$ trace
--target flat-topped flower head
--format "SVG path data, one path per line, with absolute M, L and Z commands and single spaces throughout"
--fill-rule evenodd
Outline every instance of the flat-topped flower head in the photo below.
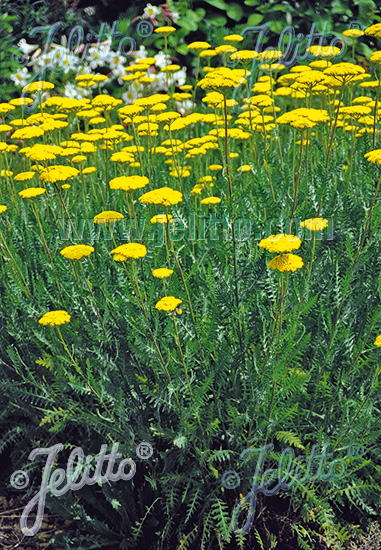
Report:
M 168 187 L 161 187 L 163 188 L 156 189 L 146 193 L 137 199 L 144 204 L 153 204 L 167 206 L 174 205 L 182 201 L 182 193 L 178 191 L 172 189 Z
M 0 214 L 4 213 L 7 209 L 7 206 L 5 205 L 0 205 Z
M 119 246 L 110 252 L 112 253 L 114 261 L 125 261 L 128 259 L 136 259 L 143 258 L 147 253 L 147 248 L 143 245 L 139 243 L 128 243 Z
M 292 271 L 293 272 L 303 267 L 304 264 L 302 258 L 296 255 L 292 254 L 281 254 L 272 259 L 267 266 L 271 269 L 276 270 L 283 272 L 285 271 L 288 272 Z
M 361 66 L 350 63 L 339 63 L 331 66 L 324 70 L 324 74 L 331 77 L 338 82 L 343 84 L 351 80 L 355 77 L 364 73 L 365 73 L 365 69 Z
M 21 191 L 17 194 L 23 198 L 33 198 L 41 195 L 45 193 L 47 189 L 38 187 L 33 187 Z
M 179 304 L 183 301 L 172 296 L 166 296 L 157 302 L 155 306 L 156 309 L 164 311 L 174 311 Z
M 356 28 L 351 28 L 351 29 L 344 30 L 342 34 L 347 37 L 352 38 L 356 38 L 360 37 L 364 35 L 364 31 L 361 30 Z
M 80 173 L 79 170 L 73 167 L 62 165 L 56 165 L 48 167 L 40 172 L 40 179 L 45 182 L 55 183 L 56 182 L 66 181 L 66 180 L 76 176 Z
M 150 222 L 154 224 L 158 224 L 171 223 L 173 220 L 173 215 L 159 214 L 151 218 Z
M 71 316 L 64 310 L 57 310 L 55 311 L 47 312 L 39 319 L 39 323 L 46 326 L 58 326 L 70 322 Z
M 378 347 L 381 347 L 381 335 L 379 335 L 379 337 L 378 335 L 375 341 L 374 344 L 375 345 Z
M 226 42 L 236 43 L 240 42 L 244 40 L 244 37 L 238 34 L 232 34 L 224 37 L 223 40 Z
M 283 56 L 283 52 L 281 51 L 272 49 L 268 49 L 260 54 L 259 56 L 259 60 L 262 61 L 268 61 L 268 62 L 277 60 Z
M 298 237 L 291 234 L 278 234 L 272 235 L 266 238 L 261 240 L 258 246 L 264 248 L 270 252 L 281 253 L 288 252 L 297 249 L 301 246 L 301 241 Z
M 328 227 L 328 220 L 324 218 L 312 218 L 305 220 L 300 223 L 300 226 L 308 229 L 311 231 L 320 231 Z
M 111 189 L 130 191 L 145 187 L 149 183 L 149 179 L 144 176 L 135 175 L 130 176 L 121 176 L 110 180 L 109 184 Z
M 154 32 L 163 36 L 167 36 L 170 34 L 171 34 L 176 31 L 176 28 L 175 28 L 171 26 L 163 26 L 158 28 L 154 30 Z
M 170 269 L 166 268 L 159 268 L 152 271 L 152 275 L 157 278 L 163 279 L 169 277 L 174 271 Z
M 96 224 L 100 224 L 107 223 L 107 224 L 118 221 L 125 218 L 124 217 L 121 213 L 114 211 L 102 211 L 101 213 L 96 215 L 94 218 L 94 223 Z
M 205 77 L 196 84 L 203 89 L 210 89 L 219 91 L 223 93 L 236 88 L 246 80 L 244 69 L 232 69 L 226 67 L 222 67 L 211 70 Z
M 236 52 L 235 52 L 229 57 L 233 60 L 244 62 L 251 61 L 259 56 L 258 52 L 254 50 L 241 50 Z
M 368 161 L 373 163 L 376 164 L 381 165 L 381 149 L 376 149 L 376 150 L 366 153 L 364 156 Z
M 202 41 L 196 41 L 187 45 L 187 48 L 190 50 L 196 51 L 198 53 L 205 50 L 209 49 L 211 46 L 208 42 Z
M 88 245 L 78 244 L 79 245 L 74 245 L 66 247 L 59 253 L 66 258 L 72 260 L 74 259 L 79 260 L 83 257 L 88 256 L 95 251 L 93 247 Z
M 42 92 L 47 90 L 54 89 L 54 84 L 44 81 L 38 81 L 27 84 L 22 90 L 23 93 L 29 93 Z
M 364 34 L 369 36 L 373 36 L 379 38 L 381 37 L 381 23 L 377 23 L 365 29 Z
M 201 200 L 201 204 L 208 205 L 215 205 L 221 203 L 221 199 L 218 197 L 210 196 L 212 197 L 208 197 Z
M 341 51 L 338 47 L 332 46 L 324 46 L 314 45 L 306 49 L 306 51 L 312 54 L 316 57 L 324 59 L 329 59 L 338 55 L 342 52 Z
M 381 64 L 381 51 L 375 51 L 370 57 L 370 61 L 373 63 Z

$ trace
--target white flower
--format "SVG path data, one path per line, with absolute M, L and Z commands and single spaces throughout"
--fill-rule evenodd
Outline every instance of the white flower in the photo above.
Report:
M 156 6 L 152 6 L 149 2 L 145 7 L 142 18 L 154 18 L 161 13 L 160 9 Z
M 191 112 L 192 112 L 193 105 L 191 100 L 187 99 L 189 100 L 187 100 L 180 102 L 176 102 L 176 109 L 183 117 Z
M 66 74 L 71 70 L 76 70 L 76 65 L 78 65 L 79 61 L 79 59 L 74 55 L 69 55 L 67 56 L 66 56 L 62 63 L 62 67 L 65 74 Z
M 186 69 L 184 66 L 182 69 L 178 71 L 173 74 L 173 79 L 178 87 L 182 86 L 185 84 L 186 80 Z
M 111 69 L 113 70 L 117 68 L 118 67 L 123 66 L 123 63 L 125 63 L 126 59 L 125 57 L 121 55 L 119 51 L 110 54 L 108 61 Z
M 159 52 L 159 53 L 154 56 L 154 57 L 156 61 L 155 66 L 161 69 L 170 64 L 169 56 L 166 57 L 164 52 Z
M 65 85 L 64 92 L 64 96 L 75 99 L 81 99 L 87 96 L 88 94 L 88 90 L 79 87 L 74 85 L 69 82 Z
M 20 86 L 23 87 L 28 83 L 29 77 L 30 76 L 28 70 L 24 67 L 20 69 L 17 69 L 16 73 L 12 74 L 10 77 L 11 81 L 12 80 L 16 86 Z
M 172 19 L 175 24 L 179 19 L 180 17 L 180 14 L 177 12 L 171 12 Z
M 146 58 L 148 57 L 148 53 L 143 44 L 137 51 L 131 53 L 131 55 L 135 60 L 136 62 Z
M 20 50 L 23 54 L 28 56 L 29 55 L 38 48 L 39 48 L 38 44 L 28 44 L 25 39 L 26 38 L 22 38 L 17 44 Z

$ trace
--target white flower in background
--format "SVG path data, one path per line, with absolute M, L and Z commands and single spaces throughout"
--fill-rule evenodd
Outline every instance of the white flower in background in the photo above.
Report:
M 180 14 L 177 12 L 171 12 L 172 16 L 172 19 L 175 24 L 179 19 L 180 17 Z
M 64 92 L 64 96 L 75 99 L 81 99 L 87 96 L 88 95 L 88 91 L 87 90 L 74 85 L 69 82 L 65 85 Z
M 164 52 L 159 52 L 159 53 L 154 56 L 154 57 L 156 61 L 155 66 L 161 69 L 170 64 L 170 60 L 168 54 L 167 57 L 166 57 Z
M 55 44 L 51 44 L 51 49 L 47 55 L 47 57 L 51 59 L 52 63 L 54 66 L 59 65 L 61 65 L 65 60 L 68 55 L 70 55 L 70 51 L 65 47 L 60 45 Z
M 148 53 L 143 44 L 137 51 L 131 53 L 131 55 L 135 60 L 137 62 L 148 57 Z
M 186 69 L 184 66 L 182 69 L 178 71 L 173 74 L 173 79 L 177 86 L 179 87 L 184 85 L 186 81 Z
M 143 14 L 142 18 L 149 18 L 153 19 L 154 18 L 161 13 L 161 10 L 156 6 L 151 5 L 153 4 L 148 3 L 145 8 Z
M 16 86 L 18 86 L 25 87 L 28 82 L 30 74 L 29 75 L 28 69 L 24 67 L 20 69 L 17 69 L 16 73 L 12 74 L 9 78 L 14 82 Z
M 79 60 L 75 55 L 69 54 L 71 55 L 66 56 L 61 65 L 63 70 L 65 74 L 72 70 L 76 70 Z
M 110 54 L 108 60 L 109 65 L 112 70 L 116 69 L 124 64 L 126 60 L 126 57 L 122 56 L 118 50 L 117 52 L 113 53 Z
M 22 38 L 18 43 L 17 45 L 20 50 L 24 55 L 28 56 L 34 51 L 39 48 L 39 44 L 28 44 L 25 39 L 26 38 Z
M 187 100 L 180 102 L 176 102 L 176 110 L 183 116 L 192 112 L 193 106 L 192 101 L 188 99 Z
M 107 62 L 110 53 L 112 40 L 110 35 L 106 41 L 96 44 L 89 48 L 86 60 L 89 64 L 92 70 L 102 65 Z
M 129 87 L 128 91 L 124 94 L 122 96 L 123 101 L 127 104 L 129 104 L 139 97 L 139 91 L 141 94 L 142 90 L 142 89 L 139 83 L 135 82 Z

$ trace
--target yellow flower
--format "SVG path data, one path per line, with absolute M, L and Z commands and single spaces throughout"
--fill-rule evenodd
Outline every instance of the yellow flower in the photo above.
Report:
M 251 170 L 251 166 L 249 165 L 243 165 L 236 170 L 239 172 L 247 172 Z
M 62 310 L 58 310 L 45 313 L 42 318 L 39 319 L 39 323 L 43 325 L 56 326 L 64 324 L 70 322 L 71 317 L 66 311 Z
M 13 176 L 13 172 L 8 170 L 1 170 L 0 172 L 0 176 L 2 177 L 6 177 L 5 176 L 9 177 Z
M 222 165 L 211 165 L 207 168 L 211 171 L 213 172 L 215 171 L 219 171 L 223 169 Z
M 300 223 L 300 226 L 308 229 L 311 231 L 320 231 L 328 227 L 328 220 L 324 218 L 310 218 Z
M 5 205 L 0 205 L 0 214 L 4 213 L 7 209 L 7 206 Z
M 32 126 L 28 126 L 30 127 L 25 127 L 15 131 L 12 135 L 12 139 L 22 140 L 25 139 L 31 139 L 35 138 L 40 137 L 44 134 L 44 130 L 38 127 Z
M 35 172 L 31 171 L 26 171 L 28 172 L 23 172 L 18 174 L 14 177 L 15 181 L 27 181 L 33 178 L 35 174 Z
M 213 197 L 208 197 L 204 199 L 201 200 L 201 204 L 208 205 L 212 205 L 219 204 L 221 201 L 221 199 L 217 197 L 215 197 L 211 196 Z
M 381 347 L 381 335 L 379 335 L 379 337 L 378 335 L 375 341 L 374 344 L 375 345 L 378 347 Z
M 79 245 L 75 245 L 69 246 L 60 251 L 60 254 L 64 256 L 66 258 L 71 260 L 76 259 L 80 260 L 83 256 L 88 256 L 94 251 L 93 247 L 88 245 L 78 244 Z
M 242 50 L 235 52 L 229 57 L 233 60 L 236 60 L 244 62 L 250 61 L 258 57 L 258 52 L 254 50 Z
M 15 109 L 15 107 L 14 106 L 7 103 L 0 103 L 0 115 L 6 114 L 7 113 Z
M 178 191 L 172 189 L 168 187 L 163 187 L 144 194 L 138 199 L 141 203 L 146 204 L 151 204 L 162 205 L 167 206 L 174 205 L 182 201 L 182 193 Z
M 191 50 L 193 50 L 197 52 L 201 52 L 201 51 L 209 49 L 211 46 L 209 43 L 201 41 L 196 41 L 187 45 L 187 48 Z
M 171 223 L 173 220 L 173 216 L 171 215 L 159 214 L 151 218 L 150 222 L 154 224 L 157 223 L 162 224 L 167 223 Z
M 365 35 L 374 36 L 378 38 L 380 38 L 381 36 L 381 23 L 377 23 L 369 27 L 364 31 Z
M 27 84 L 22 90 L 23 93 L 29 93 L 40 92 L 45 91 L 50 89 L 54 89 L 55 86 L 52 83 L 43 81 L 38 81 Z
M 124 218 L 124 217 L 121 213 L 114 211 L 104 211 L 94 217 L 94 223 L 98 224 L 115 222 L 120 220 Z
M 157 28 L 154 32 L 162 35 L 163 36 L 167 36 L 172 33 L 176 31 L 176 28 L 175 28 L 171 26 L 164 26 Z
M 82 174 L 90 174 L 96 171 L 96 167 L 87 167 L 82 170 Z
M 232 35 L 225 36 L 223 39 L 224 41 L 229 42 L 235 43 L 240 42 L 244 40 L 244 37 L 240 35 L 236 34 L 232 34 Z
M 298 249 L 301 245 L 301 240 L 297 237 L 293 235 L 289 234 L 278 234 L 272 235 L 266 238 L 261 240 L 258 246 L 264 248 L 270 252 L 281 253 L 288 252 L 292 250 Z
M 285 271 L 290 271 L 294 272 L 298 269 L 302 268 L 304 264 L 301 257 L 293 254 L 282 254 L 277 256 L 270 261 L 268 265 L 269 269 L 278 270 L 282 272 Z
M 111 189 L 121 190 L 128 191 L 134 190 L 145 187 L 149 183 L 149 179 L 144 176 L 133 175 L 131 176 L 122 176 L 112 179 L 109 183 Z
M 364 157 L 370 162 L 381 165 L 381 149 L 377 149 L 377 150 L 372 151 L 365 154 Z
M 20 191 L 18 194 L 23 198 L 33 198 L 38 196 L 41 195 L 46 192 L 46 188 L 33 187 Z
M 114 255 L 114 261 L 124 261 L 128 259 L 134 259 L 143 258 L 147 253 L 147 249 L 144 245 L 137 243 L 128 243 L 119 246 L 110 252 Z
M 61 188 L 66 190 L 67 189 L 71 188 L 71 185 L 67 184 L 63 184 L 61 187 Z
M 77 155 L 73 157 L 72 157 L 71 161 L 75 163 L 79 163 L 83 162 L 88 158 L 84 155 Z
M 66 181 L 68 179 L 78 175 L 79 174 L 79 170 L 73 167 L 61 165 L 55 165 L 47 168 L 41 171 L 40 175 L 40 179 L 43 181 L 53 183 L 62 181 Z
M 152 271 L 152 275 L 157 278 L 163 279 L 169 277 L 172 273 L 173 275 L 173 270 L 165 268 L 160 268 Z
M 313 54 L 316 57 L 327 59 L 331 58 L 340 54 L 341 50 L 339 48 L 332 46 L 322 46 L 317 45 L 313 46 L 310 46 L 306 51 Z
M 342 34 L 347 37 L 354 38 L 356 38 L 364 35 L 364 31 L 354 28 L 344 30 Z
M 155 306 L 156 309 L 166 311 L 174 311 L 179 304 L 183 301 L 172 296 L 166 296 L 157 302 Z

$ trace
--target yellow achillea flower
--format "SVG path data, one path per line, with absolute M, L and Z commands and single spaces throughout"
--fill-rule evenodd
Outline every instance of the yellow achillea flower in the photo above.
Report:
M 300 223 L 300 226 L 308 229 L 311 231 L 320 231 L 328 227 L 328 220 L 324 218 L 310 218 Z
M 38 196 L 41 195 L 46 192 L 46 188 L 33 187 L 20 191 L 18 194 L 23 198 L 33 198 Z
M 155 306 L 156 309 L 166 311 L 174 311 L 179 304 L 183 301 L 172 296 L 166 296 L 157 302 Z
M 238 34 L 234 34 L 226 36 L 223 39 L 224 41 L 229 42 L 235 43 L 240 42 L 244 40 L 244 37 Z
M 157 28 L 154 32 L 163 35 L 161 36 L 166 36 L 176 31 L 176 28 L 175 28 L 171 26 L 164 26 Z
M 122 176 L 112 179 L 109 183 L 111 189 L 129 191 L 134 190 L 145 187 L 149 182 L 148 178 L 144 176 L 133 175 L 131 176 Z
M 351 80 L 356 76 L 365 73 L 365 69 L 363 67 L 356 65 L 352 63 L 339 63 L 331 66 L 324 70 L 324 74 L 330 76 L 335 80 L 340 83 L 346 83 Z
M 162 205 L 167 206 L 174 205 L 182 201 L 182 193 L 178 191 L 172 189 L 168 187 L 163 187 L 146 193 L 137 199 L 144 204 L 151 204 Z
M 29 93 L 40 92 L 45 91 L 50 89 L 54 89 L 54 84 L 44 81 L 38 81 L 27 84 L 22 90 L 23 93 Z
M 120 213 L 115 211 L 104 211 L 94 217 L 94 223 L 98 224 L 115 222 L 120 220 L 124 218 L 123 214 Z
M 33 171 L 26 171 L 28 172 L 23 172 L 18 174 L 14 177 L 15 181 L 27 181 L 33 178 L 35 174 L 35 172 Z
M 239 172 L 247 172 L 251 170 L 251 166 L 249 165 L 243 165 L 236 170 Z
M 364 31 L 354 28 L 344 30 L 342 34 L 347 37 L 352 38 L 356 38 L 364 35 Z
M 372 151 L 365 154 L 364 157 L 370 162 L 381 165 L 381 149 L 377 149 L 377 150 Z
M 304 264 L 301 257 L 293 254 L 281 254 L 272 259 L 268 264 L 269 269 L 278 270 L 282 272 L 287 271 L 291 271 L 293 272 L 303 267 Z
M 82 170 L 82 174 L 90 174 L 96 171 L 96 167 L 88 167 Z
M 161 279 L 169 277 L 174 271 L 170 269 L 164 268 L 159 268 L 152 271 L 152 275 L 157 278 L 159 278 Z
M 14 106 L 7 103 L 0 103 L 0 115 L 5 114 L 15 109 L 15 107 Z
M 218 171 L 222 170 L 223 166 L 221 165 L 210 165 L 208 168 L 209 170 L 213 172 L 214 171 Z
M 137 243 L 128 243 L 119 246 L 110 252 L 114 255 L 113 258 L 116 261 L 124 261 L 128 259 L 134 259 L 143 258 L 147 253 L 147 249 L 144 245 Z
M 8 170 L 1 170 L 0 172 L 0 176 L 3 177 L 7 176 L 9 177 L 13 176 L 13 172 Z
M 235 69 L 230 69 L 226 67 L 222 67 L 211 70 L 207 73 L 206 77 L 201 80 L 196 84 L 203 89 L 211 89 L 218 90 L 222 92 L 231 89 L 235 88 L 246 80 L 245 70 Z M 217 48 L 214 50 L 217 51 Z
M 78 175 L 79 174 L 79 170 L 73 167 L 61 165 L 55 165 L 47 168 L 41 171 L 40 175 L 40 179 L 43 181 L 53 183 L 62 181 L 66 181 L 68 179 Z
M 215 197 L 211 196 L 213 197 L 208 197 L 204 199 L 201 200 L 201 204 L 208 205 L 212 205 L 219 204 L 221 201 L 221 199 L 217 197 Z
M 298 249 L 301 245 L 301 240 L 297 237 L 293 235 L 289 234 L 278 234 L 272 235 L 266 238 L 261 240 L 258 246 L 264 248 L 270 252 L 281 253 L 288 252 L 292 250 Z
M 44 130 L 38 127 L 32 126 L 28 127 L 25 127 L 15 131 L 12 135 L 12 139 L 22 140 L 25 139 L 32 139 L 38 137 L 40 137 L 44 134 Z
M 317 45 L 313 46 L 310 46 L 306 51 L 313 54 L 316 57 L 327 59 L 331 58 L 340 54 L 341 50 L 338 48 L 334 46 L 322 46 Z
M 64 324 L 70 322 L 71 317 L 66 311 L 62 310 L 58 310 L 45 313 L 42 318 L 39 319 L 39 323 L 43 325 L 56 326 Z
M 211 46 L 209 43 L 201 41 L 196 41 L 194 42 L 193 42 L 188 45 L 187 46 L 188 49 L 193 50 L 197 52 L 201 52 L 201 51 L 209 49 Z
M 4 213 L 7 209 L 7 206 L 5 205 L 0 205 L 0 214 Z
M 381 23 L 377 23 L 369 27 L 364 31 L 365 35 L 374 36 L 378 38 L 380 38 L 381 36 Z
M 125 152 L 116 152 L 118 153 L 113 153 L 110 159 L 110 161 L 115 162 L 130 162 L 134 160 L 133 154 Z
M 60 251 L 60 254 L 64 256 L 65 258 L 73 260 L 74 259 L 80 260 L 81 258 L 85 256 L 89 256 L 93 251 L 94 253 L 94 247 L 88 245 L 78 244 L 79 245 L 75 245 L 69 246 Z
M 376 51 L 378 52 L 374 52 L 370 57 L 370 61 L 374 63 L 381 63 L 381 51 Z
M 154 224 L 154 223 L 158 223 L 162 224 L 167 223 L 171 223 L 173 220 L 173 216 L 171 215 L 159 214 L 151 218 L 150 222 Z
M 378 335 L 375 341 L 374 344 L 375 345 L 378 347 L 381 347 L 381 335 L 379 335 L 379 337 Z

